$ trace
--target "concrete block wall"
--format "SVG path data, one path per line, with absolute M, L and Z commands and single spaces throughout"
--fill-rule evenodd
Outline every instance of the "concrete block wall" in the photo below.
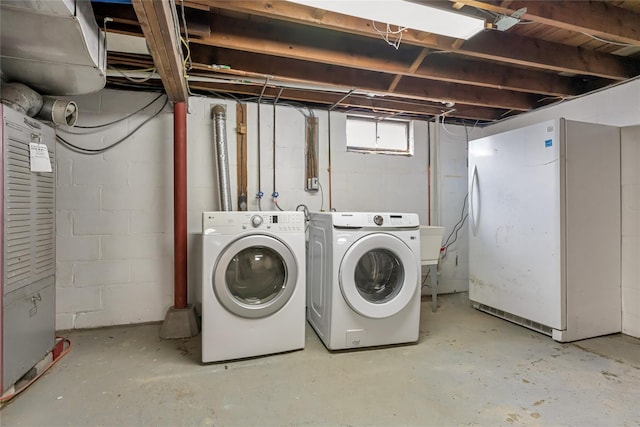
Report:
M 130 139 L 105 153 L 93 156 L 81 155 L 59 145 L 57 160 L 58 176 L 57 191 L 57 329 L 82 328 L 162 320 L 168 307 L 173 304 L 173 116 L 169 106 Z M 333 208 L 343 211 L 390 211 L 419 213 L 423 224 L 427 221 L 428 199 L 427 193 L 428 127 L 425 122 L 414 122 L 415 155 L 411 157 L 355 154 L 346 152 L 346 120 L 343 113 L 331 113 L 331 139 Z M 187 134 L 188 144 L 188 270 L 189 300 L 194 301 L 200 285 L 200 237 L 202 212 L 219 208 L 211 113 L 212 106 L 219 104 L 226 106 L 226 124 L 233 208 L 237 208 L 236 191 L 236 102 L 193 96 L 189 101 Z M 327 111 L 312 111 L 319 119 L 319 175 L 322 191 L 311 193 L 304 191 L 305 115 L 309 110 L 280 105 L 276 107 L 275 145 L 276 149 L 276 190 L 280 193 L 279 204 L 286 211 L 304 203 L 312 211 L 329 210 L 328 135 Z M 257 104 L 248 104 L 248 209 L 258 210 L 256 194 L 259 188 L 266 194 L 261 203 L 263 210 L 273 210 L 273 105 L 264 104 L 260 106 L 261 184 L 258 189 L 258 145 Z M 79 105 L 81 126 L 104 123 L 123 117 L 148 103 L 156 95 L 122 91 L 106 90 L 96 94 L 73 98 Z M 160 101 L 142 113 L 102 131 L 79 136 L 61 134 L 73 143 L 89 148 L 102 147 L 124 136 L 159 108 Z
M 172 215 L 172 137 L 173 120 L 170 108 L 166 107 L 159 115 L 129 139 L 103 154 L 85 155 L 74 152 L 59 144 L 57 163 L 57 239 L 56 246 L 57 268 L 57 329 L 83 328 L 160 320 L 172 301 L 173 220 Z M 116 120 L 144 106 L 158 95 L 127 92 L 105 91 L 97 94 L 75 98 L 79 105 L 81 125 L 91 126 Z M 105 146 L 121 138 L 162 107 L 163 98 L 142 112 L 122 122 L 100 131 L 72 129 L 76 136 L 60 130 L 59 134 L 76 145 L 92 149 Z

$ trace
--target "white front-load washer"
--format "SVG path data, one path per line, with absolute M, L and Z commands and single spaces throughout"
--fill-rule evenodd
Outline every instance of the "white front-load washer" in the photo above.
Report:
M 305 221 L 303 212 L 203 212 L 202 254 L 203 258 L 201 305 L 202 325 L 202 362 L 213 362 L 265 355 L 304 348 L 305 336 Z
M 420 236 L 418 215 L 414 214 L 328 212 L 330 213 L 312 213 L 310 218 L 307 266 L 307 318 L 310 324 L 329 350 L 334 350 L 414 342 L 418 340 L 420 315 Z

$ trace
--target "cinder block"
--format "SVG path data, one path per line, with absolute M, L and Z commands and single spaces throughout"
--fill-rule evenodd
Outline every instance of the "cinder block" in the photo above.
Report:
M 101 259 L 157 259 L 172 253 L 171 240 L 172 236 L 165 236 L 161 234 L 153 234 L 155 235 L 106 236 L 101 238 Z
M 85 212 L 76 212 L 73 216 L 73 234 L 78 235 L 101 235 L 124 234 L 128 234 L 129 230 L 129 213 L 125 211 L 109 211 Z
M 100 261 L 82 262 L 75 263 L 74 283 L 76 287 L 93 286 L 99 285 L 128 283 L 130 280 L 130 264 L 129 260 L 98 260 Z
M 129 230 L 129 213 L 125 211 L 107 211 L 89 212 L 75 212 L 73 222 L 73 233 L 76 235 L 109 235 L 128 234 Z
M 128 176 L 127 181 L 129 186 L 143 190 L 150 187 L 173 188 L 173 168 L 169 169 L 161 158 L 157 162 L 130 162 L 128 165 Z
M 56 241 L 56 258 L 58 262 L 67 261 L 96 260 L 99 258 L 100 241 L 98 237 L 72 236 L 57 236 Z
M 118 160 L 123 161 L 134 161 L 138 163 L 143 163 L 147 162 L 154 163 L 161 162 L 169 168 L 173 161 L 173 138 L 172 121 L 171 117 L 164 113 L 154 119 L 115 149 L 107 151 L 104 155 L 105 160 L 114 161 Z M 123 124 L 123 129 L 128 129 Z
M 157 209 L 159 210 L 143 211 L 132 211 L 129 213 L 130 217 L 130 234 L 138 234 L 173 233 L 173 209 Z
M 63 187 L 67 187 L 73 185 L 72 168 L 73 164 L 73 160 L 69 158 L 61 157 L 57 157 L 56 160 L 57 165 L 56 168 L 56 184 L 57 188 Z
M 101 309 L 101 288 L 95 287 L 89 288 L 60 288 L 56 289 L 56 305 L 57 313 L 74 313 L 82 311 L 93 311 Z
M 72 236 L 73 223 L 72 221 L 73 215 L 72 211 L 64 210 L 56 210 L 56 236 Z
M 143 190 L 131 187 L 126 187 L 122 189 L 102 189 L 102 210 L 149 210 L 156 209 L 165 205 L 167 197 L 171 197 L 171 193 L 165 189 L 161 188 L 150 188 Z
M 131 282 L 136 283 L 146 282 L 155 283 L 161 286 L 171 288 L 173 285 L 173 258 L 167 256 L 157 259 L 153 259 L 135 260 L 131 265 Z
M 87 124 L 82 120 L 90 113 L 96 113 L 100 111 L 101 98 L 104 91 L 94 93 L 85 95 L 73 96 L 71 99 L 78 105 L 78 109 L 81 113 L 79 116 L 78 124 Z
M 76 314 L 74 313 L 57 313 L 55 323 L 55 330 L 58 331 L 74 329 L 74 322 Z
M 74 278 L 74 262 L 65 262 L 57 261 L 56 264 L 56 287 L 68 287 L 73 286 Z
M 81 186 L 72 186 L 70 187 L 61 187 L 56 189 L 56 209 L 60 211 L 65 210 L 81 211 L 82 210 L 98 210 L 100 207 L 100 191 L 97 187 Z
M 100 92 L 101 98 L 100 113 L 115 113 L 122 117 L 141 108 L 152 100 L 158 96 L 158 94 L 150 93 L 106 89 Z M 163 96 L 156 102 L 158 103 L 157 108 L 161 107 L 163 100 Z M 150 106 L 151 111 L 156 111 Z
M 107 286 L 103 288 L 103 308 L 99 311 L 78 313 L 75 322 L 75 328 L 89 328 L 103 326 L 149 322 L 162 320 L 168 307 L 172 305 L 172 298 L 167 289 L 153 283 L 140 283 L 136 284 Z
M 127 171 L 128 167 L 126 163 L 122 161 L 106 161 L 99 157 L 93 157 L 83 162 L 74 162 L 73 169 L 73 181 L 74 185 L 109 188 L 121 188 L 125 186 L 127 182 Z

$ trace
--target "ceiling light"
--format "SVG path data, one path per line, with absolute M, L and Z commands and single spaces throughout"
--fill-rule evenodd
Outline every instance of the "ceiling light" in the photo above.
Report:
M 515 12 L 510 16 L 501 15 L 496 19 L 495 24 L 497 30 L 502 31 L 506 31 L 512 27 L 520 22 L 520 17 L 525 14 L 528 8 L 521 8 Z
M 376 1 L 366 0 L 289 0 L 291 2 L 378 22 L 461 39 L 468 39 L 485 28 L 484 20 L 441 9 L 401 0 L 380 0 Z

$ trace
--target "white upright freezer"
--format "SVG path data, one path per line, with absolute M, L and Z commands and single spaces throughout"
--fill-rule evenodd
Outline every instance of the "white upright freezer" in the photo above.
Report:
M 469 217 L 470 299 L 476 308 L 549 335 L 556 341 L 567 342 L 621 331 L 621 235 L 620 130 L 615 127 L 557 119 L 472 141 L 469 146 Z

